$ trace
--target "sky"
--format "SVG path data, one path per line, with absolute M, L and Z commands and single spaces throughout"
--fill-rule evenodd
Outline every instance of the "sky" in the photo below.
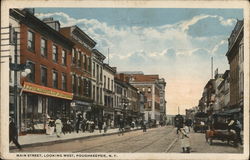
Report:
M 229 67 L 228 61 L 225 55 L 228 48 L 228 39 L 238 19 L 243 20 L 243 9 L 213 9 L 185 8 L 36 8 L 35 11 L 37 17 L 41 19 L 48 17 L 52 17 L 56 20 L 60 21 L 62 27 L 76 25 L 91 37 L 97 44 L 95 48 L 107 57 L 109 53 L 109 64 L 113 67 L 117 67 L 117 71 L 142 71 L 146 74 L 157 74 L 166 81 L 166 88 L 167 114 L 177 114 L 179 106 L 181 115 L 185 113 L 185 109 L 191 108 L 198 105 L 198 102 L 201 97 L 203 89 L 205 85 L 211 77 L 211 57 L 213 57 L 214 71 L 217 67 L 220 73 L 224 73 Z M 104 62 L 108 62 L 107 58 Z

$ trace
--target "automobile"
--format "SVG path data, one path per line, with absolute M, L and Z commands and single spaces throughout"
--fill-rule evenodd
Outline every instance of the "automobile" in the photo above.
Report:
M 231 115 L 230 114 L 222 113 L 216 113 L 211 116 L 211 122 L 208 130 L 206 131 L 205 136 L 206 142 L 207 142 L 211 145 L 212 145 L 214 140 L 220 140 L 223 142 L 227 141 L 227 144 L 231 144 L 229 143 L 232 142 L 234 146 L 237 146 L 238 142 L 237 136 L 234 130 L 229 130 L 228 127 L 228 119 L 229 119 Z
M 208 119 L 208 115 L 206 113 L 202 112 L 197 112 L 194 116 L 193 128 L 194 132 L 198 132 L 205 133 L 205 132 L 208 128 L 208 123 L 207 125 Z

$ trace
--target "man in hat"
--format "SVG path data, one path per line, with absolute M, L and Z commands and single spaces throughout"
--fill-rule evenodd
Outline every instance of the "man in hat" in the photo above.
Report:
M 17 128 L 15 123 L 14 122 L 13 118 L 10 116 L 9 119 L 9 143 L 12 142 L 16 145 L 19 150 L 23 150 L 22 149 L 17 139 L 17 135 L 18 137 L 17 132 Z

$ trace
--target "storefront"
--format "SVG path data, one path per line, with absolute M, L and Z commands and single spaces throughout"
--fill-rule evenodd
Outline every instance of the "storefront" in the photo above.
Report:
M 124 118 L 122 112 L 122 110 L 120 109 L 115 109 L 114 114 L 114 128 L 118 128 L 119 127 L 119 123 L 120 119 L 123 119 Z
M 75 115 L 80 113 L 84 119 L 89 119 L 88 113 L 91 111 L 91 103 L 77 100 L 73 100 L 71 103 L 71 109 L 72 107 L 71 114 L 71 119 L 75 120 L 77 116 L 78 115 Z
M 114 110 L 112 108 L 106 107 L 105 106 L 103 113 L 103 120 L 107 123 L 108 127 L 109 127 L 113 128 L 114 126 Z
M 21 92 L 22 93 L 21 100 L 21 109 L 19 113 L 20 115 L 20 123 L 21 133 L 43 133 L 45 132 L 46 122 L 48 117 L 55 119 L 58 117 L 63 121 L 70 118 L 70 103 L 72 99 L 72 93 L 66 92 L 60 90 L 42 86 L 31 83 L 25 82 L 23 88 Z

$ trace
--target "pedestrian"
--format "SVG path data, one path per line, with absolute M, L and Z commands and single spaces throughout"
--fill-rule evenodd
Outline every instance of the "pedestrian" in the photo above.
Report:
M 125 130 L 124 127 L 124 121 L 125 120 L 121 119 L 119 121 L 119 131 L 118 135 L 119 137 L 121 133 L 123 135 Z
M 103 125 L 103 122 L 100 120 L 98 120 L 98 125 L 99 133 L 101 133 Z
M 104 133 L 108 132 L 107 131 L 107 129 L 108 127 L 106 122 L 104 122 L 103 125 Z
M 86 130 L 86 121 L 85 117 L 82 121 L 82 123 L 81 127 L 83 132 L 87 131 Z
M 55 127 L 55 123 L 53 119 L 54 118 L 49 118 L 48 129 L 48 135 L 50 135 L 51 136 L 54 132 Z
M 14 143 L 19 150 L 22 150 L 22 148 L 19 143 L 17 139 L 17 136 L 18 138 L 16 123 L 15 125 L 14 121 L 12 117 L 10 117 L 9 120 L 9 143 L 12 142 Z
M 147 130 L 147 125 L 146 127 L 147 124 L 145 119 L 143 122 L 142 120 L 142 126 L 143 132 L 146 132 Z
M 188 124 L 184 124 L 184 127 L 179 130 L 181 134 L 180 133 L 181 146 L 184 154 L 185 153 L 190 153 L 190 142 L 189 133 L 189 129 L 187 125 Z
M 76 131 L 78 134 L 79 132 L 81 120 L 81 115 L 79 113 L 77 116 L 76 127 L 75 125 Z
M 237 120 L 232 117 L 229 121 L 228 127 L 230 131 L 231 129 L 235 131 L 237 138 L 237 142 L 241 144 L 242 146 L 243 144 L 241 136 L 242 125 L 241 124 L 239 121 L 240 120 Z
M 62 127 L 63 127 L 62 122 L 59 118 L 60 117 L 57 117 L 55 122 L 56 128 L 56 133 L 58 138 L 61 137 Z

